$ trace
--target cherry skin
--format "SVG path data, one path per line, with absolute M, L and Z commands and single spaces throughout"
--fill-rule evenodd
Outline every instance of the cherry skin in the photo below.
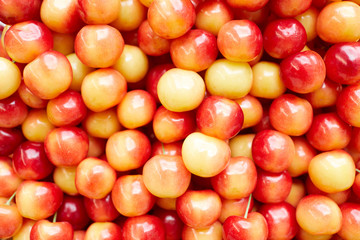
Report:
M 10 200 L 10 202 L 4 198 L 0 198 L 0 238 L 5 239 L 13 237 L 20 229 L 23 223 L 23 217 L 15 204 Z
M 1 89 L 0 94 L 0 99 L 3 99 L 8 97 L 15 93 L 18 89 L 21 83 L 21 74 L 19 69 L 16 65 L 16 64 L 5 58 L 1 57 L 0 58 L 0 69 L 1 79 L 3 79 L 0 84 Z
M 20 1 L 9 0 L 5 0 L 0 3 L 0 21 L 6 24 L 10 24 L 10 25 L 21 22 L 33 19 L 35 19 L 39 17 L 39 12 L 42 0 L 31 0 L 26 2 L 26 3 L 20 0 Z
M 347 123 L 355 127 L 360 127 L 360 122 L 358 117 L 360 113 L 360 109 L 357 103 L 358 103 L 358 99 L 360 98 L 360 86 L 356 84 L 347 87 L 343 89 L 343 91 L 339 94 L 338 99 L 336 104 L 336 108 L 337 112 L 341 119 L 342 119 Z
M 0 197 L 9 198 L 17 189 L 20 184 L 23 180 L 18 176 L 13 167 L 11 158 L 7 157 L 0 157 L 0 182 L 1 186 L 3 186 L 0 190 Z
M 85 117 L 87 112 L 87 109 L 82 98 L 80 93 L 72 90 L 68 90 L 57 97 L 49 101 L 46 108 L 48 117 L 50 122 L 54 125 L 59 127 L 60 126 L 75 126 L 79 124 Z
M 310 6 L 312 2 L 311 0 L 293 0 L 289 1 L 283 0 L 271 0 L 270 3 L 270 9 L 278 16 L 282 18 L 285 18 L 294 17 L 306 11 Z
M 313 122 L 310 128 L 306 134 L 306 137 L 309 143 L 315 148 L 321 151 L 327 151 L 336 149 L 340 149 L 345 147 L 349 144 L 351 137 L 351 127 L 343 121 L 339 117 L 336 113 L 322 113 L 324 114 L 319 114 L 314 117 Z
M 342 86 L 340 83 L 336 83 L 328 79 L 325 79 L 325 80 L 320 88 L 314 91 L 307 94 L 305 94 L 305 97 L 310 103 L 314 109 L 317 108 L 328 107 L 336 105 L 336 103 L 338 96 L 342 90 Z
M 257 174 L 258 172 L 258 180 L 255 189 L 253 193 L 255 199 L 261 202 L 266 203 L 276 203 L 284 201 L 290 193 L 292 184 L 292 179 L 289 173 L 286 171 L 278 173 L 274 173 L 268 172 L 258 169 Z
M 37 181 L 27 180 L 28 181 L 23 181 L 17 189 L 16 200 L 17 207 L 20 213 L 23 217 L 28 218 L 35 220 L 39 220 L 44 219 L 51 216 L 57 211 L 61 204 L 63 200 L 63 193 L 59 187 L 55 184 L 51 182 L 41 182 Z
M 18 126 L 24 122 L 28 114 L 28 109 L 24 102 L 21 99 L 18 94 L 15 93 L 9 97 L 4 99 L 0 100 L 0 127 L 8 128 L 12 128 Z
M 163 223 L 165 231 L 165 239 L 170 240 L 177 240 L 181 239 L 181 235 L 183 228 L 184 224 L 183 223 L 177 214 L 176 211 L 172 210 L 165 210 L 160 208 L 156 208 L 154 211 L 154 215 L 158 217 Z
M 262 35 L 260 30 L 256 24 L 251 21 L 247 20 L 233 20 L 224 24 L 220 29 L 218 35 L 217 42 L 219 50 L 225 58 L 232 61 L 245 62 L 249 62 L 255 59 L 261 52 L 263 41 Z
M 85 197 L 84 198 L 84 205 L 86 212 L 90 219 L 94 221 L 95 222 L 109 222 L 114 220 L 120 215 L 113 204 L 111 196 L 111 194 L 108 194 L 107 196 L 101 199 L 93 199 Z
M 359 58 L 360 50 L 360 43 L 339 43 L 330 47 L 325 56 L 324 61 L 326 66 L 327 76 L 330 80 L 343 84 L 353 84 L 360 81 L 360 72 L 359 68 L 360 64 L 360 56 Z
M 122 239 L 122 232 L 120 226 L 119 226 L 113 222 L 93 222 L 87 229 L 84 238 L 84 240 L 97 240 L 95 239 L 102 240 L 111 240 Z
M 268 225 L 263 215 L 257 212 L 253 212 L 248 214 L 247 218 L 239 216 L 231 216 L 227 218 L 223 224 L 223 236 L 225 240 L 266 240 L 268 236 Z
M 206 227 L 214 223 L 219 217 L 221 213 L 221 200 L 218 194 L 211 190 L 199 190 L 197 191 L 193 190 L 189 190 L 181 196 L 177 198 L 176 203 L 176 210 L 180 218 L 187 226 L 197 228 L 201 228 Z
M 312 92 L 320 88 L 325 80 L 326 73 L 326 69 L 325 64 L 321 56 L 317 53 L 311 50 L 296 53 L 286 58 L 281 62 L 280 67 L 280 75 L 286 87 L 294 92 L 303 94 Z
M 32 93 L 29 88 L 25 85 L 24 81 L 22 81 L 19 87 L 17 93 L 18 91 L 19 96 L 24 103 L 29 107 L 39 109 L 44 108 L 47 106 L 48 100 L 44 99 L 41 98 Z
M 24 63 L 29 63 L 41 54 L 53 48 L 53 40 L 52 35 L 49 29 L 42 23 L 37 21 L 32 20 L 18 23 L 10 27 L 6 32 L 4 39 L 4 45 L 7 53 L 11 58 L 17 62 Z
M 77 3 L 78 11 L 82 20 L 87 24 L 108 24 L 112 22 L 117 19 L 119 12 L 120 6 L 120 2 L 115 0 L 109 0 L 105 2 L 104 2 L 100 0 L 77 0 Z
M 359 237 L 360 235 L 359 229 L 358 227 L 360 223 L 358 217 L 360 213 L 360 208 L 359 204 L 351 203 L 345 203 L 341 205 L 340 206 L 341 212 L 343 217 L 342 220 L 342 225 L 340 230 L 337 234 L 342 238 L 346 240 L 351 239 L 355 239 Z
M 188 226 L 184 226 L 181 236 L 182 236 L 182 239 L 186 239 L 190 240 L 201 239 L 215 240 L 222 239 L 222 227 L 221 222 L 217 221 L 211 225 L 207 227 L 198 229 L 199 228 L 192 228 Z
M 83 197 L 71 196 L 64 196 L 64 198 L 62 204 L 59 208 L 57 212 L 57 221 L 60 222 L 66 222 L 70 223 L 73 229 L 74 230 L 78 230 L 82 229 L 87 226 L 90 221 L 90 220 L 87 214 L 83 201 Z
M 181 156 L 182 142 L 183 141 L 179 141 L 166 144 L 159 141 L 155 141 L 152 145 L 152 151 L 151 156 L 161 155 L 180 156 Z
M 230 199 L 228 199 L 222 198 L 222 207 L 221 214 L 219 218 L 220 223 L 224 223 L 227 218 L 231 216 L 244 216 L 246 212 L 247 206 L 250 200 L 249 209 L 250 212 L 253 208 L 254 204 L 253 198 L 249 199 L 251 197 L 244 197 L 246 198 L 228 200 Z
M 157 103 L 160 103 L 157 92 L 157 87 L 160 77 L 167 71 L 172 68 L 174 68 L 174 65 L 169 63 L 166 64 L 163 64 L 157 65 L 149 69 L 145 80 L 146 82 L 146 86 L 145 84 L 146 89 L 155 99 Z
M 18 176 L 24 179 L 31 180 L 38 180 L 43 179 L 48 176 L 53 172 L 54 166 L 49 160 L 46 155 L 43 143 L 27 141 L 18 146 L 18 148 L 14 151 L 13 160 L 13 167 Z
M 256 165 L 265 170 L 270 172 L 279 173 L 286 170 L 290 166 L 291 162 L 295 156 L 295 147 L 293 142 L 291 138 L 287 135 L 277 131 L 271 130 L 263 130 L 255 135 L 252 145 L 252 156 L 254 161 Z
M 151 215 L 143 215 L 141 216 L 128 218 L 124 223 L 123 228 L 123 239 L 126 240 L 134 239 L 145 240 L 165 240 L 165 230 L 163 222 L 158 217 Z
M 244 120 L 243 124 L 242 129 L 248 128 L 254 126 L 259 123 L 263 115 L 263 108 L 259 100 L 251 95 L 247 95 L 241 98 L 235 100 L 239 105 L 244 115 Z
M 147 15 L 148 20 L 151 27 L 156 34 L 163 38 L 168 39 L 174 39 L 179 37 L 183 35 L 194 25 L 196 16 L 195 9 L 191 2 L 186 0 L 154 0 L 149 7 Z
M 327 234 L 334 234 L 338 232 L 341 228 L 342 216 L 341 211 L 339 207 L 334 201 L 327 197 L 320 195 L 308 195 L 301 199 L 297 207 L 296 212 L 296 218 L 298 223 L 300 227 L 310 234 L 320 235 Z
M 176 67 L 197 72 L 207 69 L 216 59 L 218 52 L 216 40 L 216 37 L 212 34 L 204 30 L 199 29 L 195 29 L 189 31 L 184 35 L 172 41 L 170 45 L 170 51 L 171 57 L 173 62 Z
M 270 121 L 272 126 L 279 131 L 292 136 L 299 136 L 305 134 L 311 126 L 313 118 L 313 110 L 310 103 L 306 100 L 291 94 L 284 94 L 273 101 L 269 109 L 269 113 Z
M 226 1 L 231 7 L 235 8 L 244 9 L 248 11 L 252 11 L 253 12 L 263 8 L 269 1 L 270 0 L 254 0 L 256 1 L 248 0 L 244 1 L 234 0 L 228 0 Z
M 267 25 L 264 31 L 264 49 L 271 57 L 282 59 L 300 51 L 305 45 L 307 40 L 305 28 L 301 24 L 300 22 L 294 19 L 280 19 L 271 22 Z
M 294 238 L 298 231 L 298 225 L 296 221 L 295 208 L 288 203 L 284 202 L 279 203 L 265 204 L 260 207 L 259 211 L 265 218 L 267 222 L 269 231 L 268 238 L 270 240 L 276 240 L 274 239 L 280 240 L 280 239 L 284 240 L 288 239 L 289 240 Z
M 240 106 L 234 101 L 223 97 L 217 96 L 210 96 L 203 101 L 197 110 L 196 116 L 196 120 L 197 126 L 201 132 L 209 136 L 212 136 L 223 140 L 232 138 L 241 130 L 243 123 L 244 119 L 244 115 Z
M 72 240 L 73 238 L 73 229 L 70 223 L 68 222 L 52 222 L 43 219 L 36 222 L 31 229 L 30 234 L 30 239 L 37 240 L 42 240 L 42 239 L 46 240 L 59 239 L 68 240 Z
M 119 12 L 118 10 L 118 15 L 115 21 L 114 21 L 110 24 L 120 31 L 125 31 L 129 32 L 132 31 L 137 30 L 140 25 L 146 18 L 147 8 L 138 0 L 131 0 L 127 1 L 120 1 Z
M 14 152 L 15 149 L 24 141 L 24 137 L 21 130 L 17 128 L 0 128 L 0 156 L 7 156 Z

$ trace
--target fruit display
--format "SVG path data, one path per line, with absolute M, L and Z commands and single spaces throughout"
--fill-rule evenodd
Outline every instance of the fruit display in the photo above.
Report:
M 0 240 L 294 240 L 360 240 L 360 0 L 19 0 L 0 0 Z

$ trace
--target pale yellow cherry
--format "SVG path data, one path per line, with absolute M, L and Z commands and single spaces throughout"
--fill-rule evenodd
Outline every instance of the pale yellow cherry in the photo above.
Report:
M 66 56 L 68 59 L 72 68 L 73 76 L 73 80 L 69 88 L 76 91 L 80 91 L 83 80 L 87 74 L 93 71 L 94 69 L 90 67 L 89 67 L 81 62 L 75 53 L 72 53 Z
M 31 110 L 30 110 L 25 120 L 22 124 L 22 131 L 26 139 L 30 140 L 28 141 L 44 142 L 45 138 L 50 131 L 56 127 L 49 121 L 49 120 L 45 109 L 33 109 Z
M 62 33 L 52 32 L 53 40 L 53 50 L 57 51 L 61 53 L 65 56 L 74 52 L 74 47 L 75 35 L 70 33 Z
M 121 73 L 125 78 L 127 82 L 131 83 L 135 83 L 140 81 L 144 78 L 147 73 L 149 66 L 148 59 L 146 55 L 139 47 L 130 45 L 125 45 L 120 57 L 115 63 L 112 67 Z
M 296 236 L 296 239 L 299 240 L 329 240 L 331 239 L 333 235 L 331 234 L 314 235 L 307 232 L 300 228 Z
M 156 201 L 156 205 L 157 205 L 162 208 L 168 210 L 176 210 L 176 198 L 157 198 Z
M 319 11 L 313 6 L 311 6 L 308 10 L 303 13 L 296 16 L 295 19 L 296 19 L 304 26 L 307 36 L 307 40 L 308 42 L 312 40 L 317 36 L 316 27 L 316 21 L 319 14 Z
M 354 161 L 351 156 L 346 152 L 342 150 L 332 150 L 334 151 L 324 152 L 319 154 L 313 157 L 309 165 L 308 172 L 310 178 L 314 185 L 321 190 L 328 193 L 334 193 L 346 190 L 350 188 L 354 184 L 356 170 L 355 166 Z
M 120 1 L 120 7 L 117 19 L 110 24 L 112 26 L 116 28 L 120 31 L 131 31 L 136 30 L 139 26 L 146 18 L 147 8 L 138 0 L 124 0 Z
M 24 219 L 23 223 L 21 227 L 12 238 L 12 240 L 28 240 L 29 238 L 32 227 L 36 222 L 36 221 L 29 219 Z
M 231 156 L 230 148 L 226 142 L 222 140 L 212 137 L 206 135 L 199 132 L 194 132 L 186 137 L 183 143 L 182 150 L 182 155 L 185 166 L 189 171 L 195 175 L 202 177 L 212 177 L 218 174 L 225 169 L 230 160 L 230 154 Z
M 253 75 L 253 84 L 250 93 L 252 96 L 264 98 L 269 99 L 274 99 L 278 97 L 283 94 L 286 90 L 286 88 L 280 77 L 280 68 L 279 64 L 271 62 L 261 61 L 252 67 Z
M 18 88 L 19 88 L 21 81 L 21 74 L 19 69 L 14 63 L 7 59 L 2 57 L 0 57 L 0 99 L 3 99 L 8 97 L 15 93 Z
M 263 116 L 263 109 L 261 104 L 259 100 L 256 98 L 248 94 L 242 98 L 234 100 L 240 105 L 244 115 L 244 120 L 243 124 L 242 129 L 254 126 L 260 122 Z
M 288 196 L 284 201 L 292 205 L 295 209 L 299 202 L 306 194 L 305 184 L 300 179 L 294 178 L 293 179 L 290 192 Z
M 83 120 L 82 125 L 88 134 L 94 137 L 102 138 L 106 139 L 116 132 L 121 130 L 122 128 L 119 121 L 117 117 L 116 108 L 112 108 L 101 112 L 88 112 L 88 113 L 85 119 Z
M 178 68 L 173 68 L 164 73 L 159 80 L 158 84 L 157 89 L 158 96 L 161 103 L 165 108 L 171 111 L 178 112 L 190 111 L 198 107 L 201 103 L 204 98 L 205 94 L 205 86 L 204 82 L 202 78 L 198 73 L 191 71 Z
M 185 225 L 182 232 L 182 239 L 195 240 L 221 240 L 222 238 L 222 224 L 218 221 L 214 222 L 214 223 L 207 227 L 201 228 L 193 228 Z
M 60 188 L 63 192 L 71 196 L 78 195 L 78 191 L 75 185 L 76 167 L 77 166 L 73 167 L 56 167 L 54 171 L 53 176 L 54 181 Z
M 252 142 L 255 136 L 255 134 L 240 134 L 234 137 L 235 138 L 230 139 L 229 144 L 231 151 L 231 156 L 234 157 L 243 156 L 252 159 Z
M 207 70 L 205 74 L 205 81 L 208 92 L 212 95 L 222 96 L 230 99 L 234 99 L 241 98 L 245 96 L 249 93 L 253 83 L 253 74 L 250 65 L 247 63 L 235 62 L 225 59 L 219 59 L 212 64 Z

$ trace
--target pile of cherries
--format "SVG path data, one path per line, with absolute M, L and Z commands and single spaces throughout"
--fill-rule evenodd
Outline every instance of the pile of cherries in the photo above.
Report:
M 179 240 L 267 240 L 353 240 L 360 239 L 360 173 L 360 103 L 360 1 L 309 0 L 0 0 L 0 239 L 29 240 Z

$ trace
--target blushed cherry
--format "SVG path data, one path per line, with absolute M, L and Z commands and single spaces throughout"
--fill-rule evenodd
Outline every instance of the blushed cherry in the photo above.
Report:
M 306 33 L 305 29 L 300 22 L 294 19 L 279 19 L 271 22 L 266 26 L 263 34 L 264 42 L 264 49 L 271 57 L 282 59 L 300 51 L 304 47 L 306 43 Z
M 224 24 L 234 19 L 233 13 L 231 8 L 227 5 L 225 1 L 220 1 L 212 0 L 210 1 L 204 1 L 199 4 L 196 8 L 196 19 L 195 24 L 196 28 L 205 30 L 211 33 L 216 36 L 217 36 L 220 29 Z
M 58 52 L 50 50 L 43 53 L 37 57 L 25 67 L 23 75 L 24 82 L 29 89 L 37 96 L 44 99 L 50 99 L 54 98 L 58 96 L 69 88 L 72 80 L 72 73 L 71 66 L 67 58 L 62 54 Z
M 144 184 L 151 194 L 157 197 L 164 198 L 176 198 L 182 195 L 188 188 L 190 184 L 191 177 L 191 173 L 187 170 L 181 157 L 182 156 L 176 156 L 156 155 L 148 160 L 144 165 L 142 170 Z M 176 185 L 176 188 L 173 187 Z
M 178 198 L 157 198 L 156 201 L 156 205 L 163 209 L 168 210 L 176 210 L 176 199 Z
M 256 11 L 264 7 L 269 1 L 270 0 L 254 0 L 256 1 L 248 0 L 244 1 L 238 0 L 229 0 L 225 1 L 232 7 L 235 8 L 244 9 L 248 11 Z
M 359 58 L 360 50 L 360 43 L 353 43 L 341 43 L 335 44 L 328 49 L 324 57 L 324 61 L 326 66 L 327 77 L 331 80 L 341 84 L 348 84 L 346 85 L 357 83 L 360 79 L 360 72 L 359 68 L 360 64 L 360 56 Z
M 90 219 L 95 222 L 110 222 L 114 220 L 120 215 L 116 208 L 115 207 L 112 201 L 111 194 L 108 194 L 108 195 L 101 199 L 93 199 L 85 197 L 84 198 L 83 200 L 86 212 Z
M 4 39 L 4 43 L 7 54 L 15 61 L 21 63 L 28 63 L 30 62 L 43 53 L 53 48 L 53 40 L 52 35 L 49 29 L 43 23 L 33 20 L 28 21 L 20 22 L 11 26 L 6 32 Z
M 289 1 L 283 0 L 271 0 L 269 4 L 270 4 L 270 8 L 272 12 L 273 12 L 278 16 L 282 18 L 287 18 L 294 17 L 306 11 L 310 6 L 312 1 L 310 0 L 303 0 L 305 1 L 297 0 L 293 0 Z
M 273 101 L 270 106 L 269 110 L 269 114 L 271 125 L 277 130 L 288 135 L 293 136 L 299 136 L 304 134 L 308 131 L 311 126 L 313 118 L 313 110 L 311 104 L 306 100 L 302 98 L 296 96 L 292 94 L 284 94 Z
M 160 56 L 169 52 L 170 50 L 170 40 L 168 39 L 163 38 L 159 36 L 154 32 L 149 23 L 148 20 L 144 20 L 141 24 L 138 29 L 138 33 L 137 38 L 139 46 L 144 53 L 151 56 Z
M 170 47 L 170 51 L 171 57 L 173 62 L 176 67 L 197 72 L 199 72 L 206 69 L 216 60 L 218 53 L 216 38 L 214 35 L 205 30 L 199 29 L 195 29 L 187 31 L 187 33 L 180 37 L 171 41 Z
M 75 127 L 61 127 L 54 129 L 48 133 L 45 139 L 44 144 L 46 154 L 52 163 L 57 166 L 77 166 L 81 161 L 85 159 L 88 153 L 89 146 L 89 142 L 88 137 L 85 131 L 79 128 Z
M 291 138 L 287 135 L 277 131 L 273 130 L 263 130 L 255 135 L 252 144 L 252 156 L 254 161 L 256 165 L 265 170 L 275 173 L 279 173 L 288 169 L 292 161 L 295 156 L 295 147 L 293 142 Z
M 83 201 L 83 197 L 81 196 L 66 196 L 65 194 L 62 204 L 59 208 L 57 212 L 56 222 L 67 222 L 71 225 L 73 230 L 78 230 L 82 229 L 86 227 L 90 221 L 90 220 L 87 214 Z
M 337 113 L 340 117 L 343 120 L 348 124 L 349 124 L 355 127 L 360 127 L 360 122 L 358 117 L 360 113 L 360 109 L 357 103 L 358 103 L 358 99 L 360 98 L 360 85 L 355 84 L 353 85 L 347 86 L 347 87 L 343 89 L 339 95 L 336 103 L 336 107 Z
M 342 2 L 336 2 L 329 4 L 322 9 L 319 14 L 317 21 L 316 30 L 320 38 L 325 41 L 330 43 L 351 42 L 355 42 L 359 40 L 360 36 L 360 29 L 357 27 L 360 20 L 360 6 L 353 2 L 349 1 Z M 338 29 L 335 35 L 333 29 Z
M 243 112 L 244 116 L 244 120 L 243 124 L 242 129 L 248 128 L 254 126 L 259 123 L 263 115 L 263 108 L 259 100 L 251 95 L 249 94 L 241 98 L 235 100 L 239 105 Z
M 130 240 L 135 238 L 141 240 L 165 240 L 165 230 L 163 222 L 158 217 L 151 215 L 143 215 L 141 216 L 131 217 L 126 220 L 123 225 L 123 240 Z
M 11 197 L 11 195 L 15 193 L 18 187 L 23 180 L 19 177 L 13 168 L 12 164 L 12 160 L 8 157 L 0 157 L 0 184 L 3 186 L 0 190 L 0 197 L 7 198 Z
M 301 179 L 297 178 L 293 178 L 290 192 L 285 201 L 286 202 L 290 204 L 294 207 L 296 208 L 301 199 L 307 194 L 304 182 Z
M 343 239 L 346 240 L 355 239 L 359 237 L 360 235 L 359 228 L 358 228 L 360 223 L 358 217 L 360 213 L 360 208 L 359 204 L 351 203 L 345 203 L 341 205 L 340 206 L 341 212 L 343 217 L 342 220 L 342 225 L 340 230 L 337 234 Z
M 61 204 L 63 199 L 63 193 L 59 187 L 55 184 L 51 182 L 42 182 L 30 180 L 26 180 L 21 183 L 17 190 L 16 195 L 16 204 L 18 209 L 20 213 L 23 217 L 32 219 L 37 220 L 44 219 L 51 216 L 57 211 Z
M 172 68 L 174 68 L 174 65 L 171 63 L 166 63 L 168 64 L 163 64 L 157 65 L 149 69 L 149 70 L 145 79 L 145 87 L 148 92 L 154 97 L 157 103 L 160 103 L 157 92 L 157 87 L 160 77 L 167 71 Z
M 280 66 L 281 78 L 287 88 L 297 93 L 301 93 L 303 94 L 307 93 L 312 92 L 320 88 L 325 80 L 326 73 L 326 69 L 325 64 L 322 58 L 319 54 L 311 50 L 307 50 L 309 51 L 299 52 L 294 54 L 286 58 L 281 62 Z
M 190 227 L 185 225 L 182 231 L 182 239 L 193 240 L 206 240 L 204 239 L 211 240 L 221 240 L 222 238 L 222 226 L 220 222 L 216 220 L 216 222 L 209 226 L 204 228 L 198 228 L 200 229 Z
M 0 128 L 0 156 L 7 156 L 13 153 L 16 148 L 25 140 L 21 130 L 18 128 Z
M 195 8 L 192 3 L 188 0 L 154 0 L 150 5 L 148 10 L 147 17 L 150 25 L 154 32 L 161 37 L 168 39 L 172 39 L 177 38 L 183 35 L 194 25 L 196 17 Z
M 251 211 L 254 205 L 254 203 L 253 198 L 249 199 L 249 197 L 244 197 L 246 198 L 236 199 L 227 199 L 223 198 L 221 199 L 222 203 L 221 216 L 220 214 L 219 220 L 222 224 L 228 217 L 233 216 L 242 216 L 246 213 L 247 205 L 250 200 L 249 211 Z
M 268 22 L 268 18 L 272 19 L 270 16 L 270 11 L 269 6 L 267 3 L 265 6 L 259 9 L 254 11 L 248 10 L 241 8 L 233 8 L 234 15 L 235 19 L 246 19 L 251 21 L 257 24 L 260 28 L 261 30 Z M 255 3 L 258 1 L 247 1 L 246 3 L 250 5 L 252 4 L 250 3 Z M 246 2 L 242 2 L 238 1 L 239 4 L 244 3 Z M 259 0 L 262 1 L 264 0 Z
M 73 229 L 70 223 L 65 221 L 63 222 L 49 222 L 51 221 L 44 219 L 42 219 L 38 221 L 32 226 L 30 233 L 30 239 L 36 240 L 45 239 L 57 239 L 55 238 L 66 240 L 72 240 L 73 238 Z
M 135 169 L 143 166 L 145 162 L 149 159 L 151 152 L 151 145 L 149 140 L 147 136 L 143 133 L 137 130 L 124 130 L 115 133 L 109 138 L 106 144 L 106 156 L 109 163 L 116 171 L 126 171 Z
M 113 203 L 118 212 L 123 215 L 127 217 L 131 217 L 144 215 L 151 210 L 155 203 L 155 197 L 149 192 L 144 184 L 143 177 L 142 175 L 123 175 L 117 179 L 112 190 L 111 195 Z
M 335 235 L 331 234 L 311 234 L 307 232 L 301 228 L 300 227 L 298 233 L 296 237 L 299 240 L 329 240 Z
M 62 33 L 70 33 L 78 31 L 82 26 L 84 24 L 80 17 L 77 4 L 77 0 L 68 0 L 64 1 L 50 0 L 46 0 L 41 3 L 40 15 L 42 22 L 50 29 L 57 32 Z
M 33 94 L 30 90 L 25 84 L 24 81 L 22 81 L 17 91 L 19 96 L 21 99 L 28 107 L 40 109 L 38 108 L 46 108 L 48 101 L 48 100 L 43 99 Z
M 21 144 L 17 148 L 14 152 L 12 160 L 13 167 L 17 175 L 23 179 L 30 180 L 38 180 L 43 179 L 51 174 L 54 168 L 53 164 L 50 162 L 45 153 L 44 144 L 37 142 L 26 141 Z
M 104 68 L 112 66 L 120 56 L 123 50 L 124 46 L 124 41 L 122 36 L 120 32 L 116 29 L 108 25 L 86 25 L 77 33 L 74 45 L 75 52 L 80 61 L 86 65 L 93 68 Z M 97 2 L 101 4 L 101 1 L 97 1 Z M 115 0 L 116 3 L 120 1 Z
M 120 2 L 116 0 L 111 0 L 104 2 L 100 0 L 77 0 L 78 11 L 82 20 L 87 24 L 108 24 L 115 20 L 118 16 L 120 7 Z
M 201 132 L 209 136 L 210 136 L 225 140 L 234 137 L 241 130 L 244 120 L 244 115 L 242 110 L 239 104 L 232 100 L 223 97 L 217 96 L 210 96 L 205 98 L 197 109 L 196 116 L 196 124 L 200 131 Z
M 154 141 L 156 142 L 152 143 L 152 148 L 151 155 L 152 157 L 158 155 L 164 155 L 177 156 L 181 156 L 182 142 L 183 141 L 179 141 L 170 143 L 163 143 L 159 141 Z
M 23 223 L 21 227 L 13 237 L 13 240 L 28 240 L 30 236 L 30 234 L 32 227 L 36 222 L 36 221 L 29 219 L 23 219 Z
M 26 105 L 21 99 L 17 93 L 14 93 L 14 94 L 7 98 L 3 99 L 0 100 L 0 127 L 11 128 L 16 127 L 23 123 L 27 117 L 28 113 L 28 109 Z
M 111 240 L 122 239 L 122 232 L 120 226 L 113 222 L 93 222 L 87 229 L 84 238 L 84 240 L 97 240 L 95 239 L 102 240 Z
M 117 107 L 117 117 L 121 125 L 128 129 L 133 129 L 144 126 L 152 121 L 156 110 L 156 102 L 152 95 L 145 90 L 137 89 L 138 90 L 133 90 L 126 93 Z
M 199 191 L 192 190 L 188 190 L 181 196 L 177 198 L 176 203 L 176 210 L 180 218 L 187 226 L 196 228 L 200 228 L 207 227 L 213 224 L 219 217 L 221 213 L 221 200 L 218 194 L 211 190 L 197 190 Z
M 340 230 L 342 221 L 342 215 L 341 211 L 339 207 L 334 201 L 327 197 L 320 195 L 308 195 L 301 199 L 296 209 L 296 219 L 300 227 L 310 234 L 317 235 L 329 235 L 337 233 Z
M 249 62 L 255 59 L 261 52 L 262 47 L 263 43 L 263 38 L 260 30 L 256 24 L 251 21 L 247 20 L 233 20 L 224 24 L 220 29 L 218 33 L 217 43 L 219 50 L 225 58 L 231 61 L 242 62 Z
M 345 147 L 349 144 L 351 137 L 351 127 L 346 123 L 335 113 L 322 113 L 314 116 L 313 122 L 310 128 L 306 134 L 306 137 L 309 143 L 315 148 L 321 151 L 327 151 L 336 149 L 340 149 Z
M 284 201 L 290 193 L 292 184 L 292 179 L 289 173 L 285 171 L 278 173 L 273 173 L 258 169 L 257 173 L 258 177 L 257 183 L 255 189 L 253 193 L 254 198 L 259 201 L 265 203 L 275 203 Z
M 236 99 L 241 98 L 245 96 L 250 92 L 253 82 L 253 74 L 250 66 L 248 63 L 240 62 L 235 62 L 225 59 L 218 59 L 206 70 L 205 77 L 206 89 L 211 95 L 215 95 L 225 97 L 231 99 Z
M 81 89 L 81 95 L 86 106 L 91 110 L 95 112 L 100 112 L 111 108 L 119 104 L 122 99 L 126 93 L 127 89 L 127 84 L 124 76 L 117 71 L 113 69 L 109 68 L 103 68 L 94 71 L 86 75 L 82 82 Z
M 10 238 L 19 232 L 20 229 L 23 223 L 23 218 L 21 214 L 17 209 L 17 205 L 12 202 L 14 195 L 7 200 L 4 198 L 0 198 L 0 238 L 4 238 L 5 239 Z
M 0 3 L 0 21 L 6 24 L 13 24 L 33 19 L 39 17 L 39 12 L 42 0 L 31 0 L 25 3 L 26 2 L 19 1 L 7 0 Z
M 76 187 L 80 194 L 86 197 L 90 198 L 99 199 L 103 198 L 111 192 L 116 180 L 116 173 L 114 169 L 105 161 L 95 158 L 86 158 L 80 162 L 76 169 L 75 182 Z
M 217 175 L 211 178 L 211 184 L 214 190 L 222 197 L 228 199 L 239 199 L 247 197 L 254 191 L 256 185 L 257 179 L 257 174 L 256 167 L 253 161 L 246 157 L 236 157 L 230 159 L 229 163 L 223 171 Z M 243 184 L 238 184 L 240 182 Z
M 336 103 L 338 96 L 342 90 L 342 86 L 340 83 L 336 83 L 328 79 L 325 79 L 325 80 L 320 88 L 304 95 L 305 98 L 309 101 L 313 108 L 320 108 L 334 106 Z
M 165 239 L 170 240 L 177 240 L 181 239 L 181 236 L 184 225 L 183 223 L 177 214 L 177 212 L 173 210 L 165 210 L 160 208 L 156 208 L 154 211 L 154 215 L 159 218 L 163 223 L 165 231 Z

